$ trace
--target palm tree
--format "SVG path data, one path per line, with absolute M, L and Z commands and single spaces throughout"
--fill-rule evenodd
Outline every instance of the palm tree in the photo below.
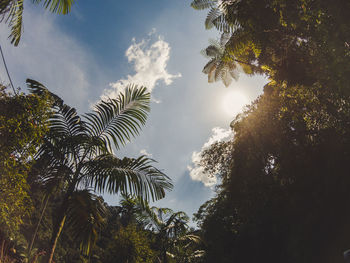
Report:
M 195 231 L 190 231 L 188 234 L 181 236 L 175 240 L 174 241 L 171 250 L 171 254 L 168 250 L 167 254 L 172 258 L 178 263 L 187 263 L 202 262 L 202 259 L 205 254 L 205 251 L 200 249 L 196 249 L 202 244 L 202 239 L 197 235 L 196 235 Z
M 149 110 L 150 96 L 145 87 L 131 86 L 126 87 L 124 94 L 120 94 L 117 99 L 112 99 L 98 103 L 93 112 L 85 114 L 82 118 L 78 115 L 75 109 L 67 105 L 58 97 L 51 93 L 54 99 L 53 114 L 49 122 L 49 131 L 36 157 L 37 167 L 41 168 L 38 177 L 41 182 L 50 185 L 55 185 L 60 193 L 58 209 L 55 215 L 47 262 L 51 263 L 58 239 L 65 224 L 71 225 L 73 237 L 80 241 L 82 251 L 86 254 L 90 253 L 91 247 L 96 241 L 98 229 L 103 225 L 106 211 L 102 198 L 95 194 L 106 192 L 113 194 L 118 193 L 137 195 L 141 200 L 157 200 L 165 197 L 165 190 L 170 190 L 172 186 L 170 179 L 163 173 L 152 166 L 153 161 L 145 156 L 141 156 L 137 158 L 125 158 L 121 159 L 115 156 L 112 151 L 113 145 L 118 149 L 139 133 L 140 128 L 145 122 Z M 40 94 L 49 91 L 41 84 L 32 80 L 27 80 L 27 84 L 33 93 Z
M 233 79 L 237 80 L 239 73 L 237 65 L 233 60 L 227 59 L 227 55 L 225 52 L 225 46 L 227 39 L 223 36 L 219 43 L 215 41 L 211 41 L 212 43 L 201 53 L 210 60 L 204 67 L 202 72 L 208 75 L 208 82 L 211 83 L 215 81 L 221 80 L 227 88 L 231 84 Z
M 138 218 L 139 221 L 142 222 L 146 229 L 150 230 L 156 234 L 157 244 L 160 244 L 161 255 L 160 262 L 164 263 L 168 262 L 168 256 L 173 256 L 170 252 L 171 248 L 176 244 L 177 244 L 180 239 L 184 239 L 188 232 L 189 227 L 188 226 L 189 218 L 186 213 L 181 211 L 175 212 L 168 208 L 164 208 L 150 207 L 146 203 L 143 210 L 139 213 Z
M 205 23 L 206 30 L 215 27 L 221 32 L 221 37 L 219 41 L 214 41 L 201 53 L 210 60 L 203 68 L 203 73 L 208 74 L 208 83 L 221 80 L 227 88 L 231 84 L 233 79 L 237 80 L 240 70 L 249 75 L 262 72 L 260 68 L 255 65 L 256 59 L 259 56 L 261 51 L 259 45 L 253 41 L 253 36 L 243 29 L 242 25 L 238 21 L 237 12 L 231 12 L 229 11 L 241 2 L 240 0 L 194 0 L 191 4 L 192 8 L 200 10 L 205 9 L 210 9 L 206 18 Z
M 11 28 L 11 32 L 9 38 L 11 38 L 11 43 L 16 46 L 20 43 L 21 35 L 23 28 L 23 20 L 24 0 L 1 0 L 0 5 L 0 14 L 7 23 L 8 21 Z M 32 0 L 33 4 L 38 4 L 42 3 L 45 9 L 49 9 L 53 13 L 61 14 L 65 14 L 69 13 L 74 2 L 74 0 Z
M 210 9 L 207 16 L 205 20 L 205 25 L 206 29 L 210 29 L 214 27 L 221 32 L 230 32 L 234 30 L 238 25 L 235 19 L 227 19 L 230 14 L 227 10 L 227 6 L 235 4 L 238 0 L 192 0 L 191 7 L 198 10 Z

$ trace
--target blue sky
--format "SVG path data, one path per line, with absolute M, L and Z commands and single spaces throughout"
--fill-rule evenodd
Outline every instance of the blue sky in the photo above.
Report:
M 244 104 L 254 100 L 261 92 L 265 81 L 263 77 L 247 77 L 241 74 L 239 81 L 233 82 L 229 88 L 225 88 L 222 83 L 208 84 L 206 76 L 201 71 L 207 60 L 200 55 L 200 50 L 208 46 L 208 38 L 218 38 L 218 33 L 214 30 L 207 32 L 204 28 L 205 11 L 199 12 L 190 8 L 190 1 L 176 0 L 151 0 L 119 1 L 107 0 L 103 1 L 83 0 L 75 3 L 70 14 L 65 16 L 51 15 L 40 7 L 33 8 L 31 1 L 25 2 L 25 9 L 23 38 L 18 48 L 12 47 L 7 39 L 8 29 L 2 24 L 0 28 L 1 42 L 15 86 L 25 87 L 25 78 L 32 78 L 41 82 L 64 99 L 69 104 L 77 108 L 80 113 L 88 112 L 92 104 L 104 96 L 114 96 L 126 83 L 131 82 L 148 86 L 152 93 L 151 112 L 147 123 L 140 135 L 122 150 L 116 153 L 119 157 L 126 156 L 135 157 L 143 153 L 150 154 L 157 162 L 157 167 L 163 170 L 173 181 L 175 186 L 173 191 L 155 205 L 185 211 L 190 216 L 207 200 L 213 195 L 214 180 L 208 178 L 197 164 L 199 152 L 216 140 L 224 140 L 232 136 L 229 130 L 229 123 Z M 112 196 L 105 196 L 106 202 L 117 205 L 118 199 Z M 8 81 L 1 66 L 0 77 L 3 82 Z

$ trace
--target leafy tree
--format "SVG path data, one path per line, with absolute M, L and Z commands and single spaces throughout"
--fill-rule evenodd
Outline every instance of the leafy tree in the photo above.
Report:
M 225 86 L 229 86 L 232 82 L 232 80 L 238 78 L 238 72 L 236 64 L 230 62 L 224 59 L 225 53 L 224 55 L 225 47 L 225 36 L 224 34 L 219 43 L 214 42 L 203 51 L 202 54 L 211 60 L 205 65 L 202 72 L 208 75 L 208 82 L 210 83 L 221 79 Z
M 138 219 L 145 227 L 155 233 L 156 237 L 156 243 L 160 252 L 159 260 L 164 263 L 169 262 L 169 257 L 175 257 L 170 253 L 175 244 L 181 240 L 178 239 L 184 238 L 188 233 L 188 223 L 189 219 L 187 215 L 183 211 L 175 212 L 168 208 L 158 208 L 154 206 L 150 207 L 146 204 L 143 210 L 139 213 Z M 193 240 L 199 237 L 192 235 L 192 240 Z M 188 239 L 191 239 L 191 237 L 188 236 Z
M 37 163 L 36 167 L 39 180 L 44 183 L 54 185 L 58 188 L 61 195 L 58 208 L 54 215 L 53 229 L 47 261 L 52 262 L 53 257 L 57 242 L 65 224 L 70 225 L 71 235 L 80 241 L 83 252 L 89 254 L 92 246 L 96 241 L 99 227 L 103 226 L 106 210 L 101 199 L 90 191 L 103 192 L 133 194 L 145 200 L 156 200 L 164 197 L 165 191 L 173 188 L 168 177 L 152 166 L 152 161 L 145 156 L 134 159 L 128 158 L 119 159 L 112 152 L 112 144 L 118 149 L 138 133 L 141 126 L 145 123 L 147 114 L 149 110 L 149 95 L 144 87 L 128 86 L 123 94 L 116 99 L 99 102 L 92 113 L 88 113 L 82 118 L 78 116 L 76 110 L 64 104 L 62 100 L 55 96 L 56 101 L 54 109 L 54 113 L 49 122 L 49 131 L 36 157 Z M 44 86 L 37 82 L 28 80 L 31 89 L 39 94 L 46 90 Z
M 13 236 L 17 231 L 24 217 L 31 209 L 31 199 L 29 195 L 29 186 L 27 180 L 28 173 L 33 163 L 33 157 L 36 152 L 37 147 L 42 143 L 43 137 L 47 131 L 46 121 L 50 114 L 51 103 L 47 94 L 40 96 L 32 94 L 27 95 L 23 93 L 15 95 L 6 92 L 6 88 L 2 85 L 0 88 L 0 169 L 1 173 L 0 180 L 0 228 L 8 234 Z
M 349 182 L 347 164 L 350 160 L 349 147 L 349 137 L 350 100 L 334 92 L 320 92 L 318 88 L 278 86 L 269 85 L 262 96 L 243 114 L 237 117 L 232 124 L 235 134 L 234 140 L 231 144 L 232 150 L 230 164 L 225 166 L 227 170 L 222 175 L 222 183 L 216 197 L 202 206 L 196 216 L 203 231 L 203 236 L 207 245 L 205 262 L 212 262 L 216 260 L 220 262 L 252 262 L 256 261 L 269 262 L 342 262 L 342 252 L 348 248 L 350 229 L 347 223 L 350 218 L 350 213 L 345 208 L 349 200 L 347 186 Z M 207 151 L 218 160 L 212 151 Z
M 201 249 L 202 244 L 202 240 L 198 234 L 198 231 L 190 230 L 184 235 L 180 236 L 174 240 L 171 249 L 167 253 L 170 259 L 170 262 L 183 263 L 190 263 L 201 262 L 204 255 L 205 255 L 205 251 Z
M 224 35 L 228 35 L 223 54 L 220 60 L 224 63 L 230 62 L 232 67 L 242 67 L 245 72 L 250 74 L 263 73 L 269 76 L 274 81 L 287 81 L 289 85 L 317 85 L 345 92 L 349 91 L 349 79 L 348 64 L 350 53 L 349 43 L 350 39 L 348 15 L 350 11 L 350 5 L 348 1 L 338 0 L 331 6 L 325 0 L 287 0 L 277 1 L 271 0 L 255 1 L 251 0 L 243 1 L 234 1 L 226 0 L 222 1 L 194 0 L 192 6 L 198 9 L 210 9 L 205 25 L 214 25 Z
M 133 224 L 129 224 L 129 225 L 120 229 L 114 235 L 103 252 L 102 261 L 108 263 L 108 262 L 115 263 L 119 262 L 122 263 L 126 262 L 133 263 L 150 263 L 155 262 L 156 256 L 156 251 L 151 250 L 151 240 L 147 234 L 147 232 L 139 228 Z
M 348 248 L 349 228 L 345 222 L 349 220 L 349 213 L 344 208 L 349 201 L 345 184 L 349 183 L 345 166 L 349 161 L 349 80 L 349 21 L 346 17 L 350 10 L 349 2 L 340 0 L 330 6 L 328 2 L 321 0 L 308 0 L 218 1 L 194 0 L 192 6 L 199 9 L 210 9 L 206 22 L 207 27 L 214 26 L 225 35 L 229 35 L 218 61 L 234 65 L 249 74 L 266 74 L 271 81 L 264 88 L 264 94 L 231 124 L 235 134 L 233 142 L 217 144 L 204 153 L 202 162 L 208 171 L 221 174 L 222 181 L 217 190 L 217 196 L 203 205 L 196 215 L 207 245 L 205 262 L 252 262 L 256 261 L 271 262 L 342 262 L 342 252 Z M 227 150 L 232 152 L 227 156 Z
M 16 46 L 20 43 L 21 36 L 23 29 L 23 18 L 24 4 L 24 0 L 2 0 L 0 4 L 0 15 L 2 15 L 6 22 L 9 21 L 9 25 L 11 28 L 11 33 L 9 37 L 11 39 L 11 43 Z M 67 14 L 69 13 L 74 2 L 74 0 L 31 0 L 35 4 L 42 4 L 45 9 L 49 9 L 51 13 L 63 14 Z

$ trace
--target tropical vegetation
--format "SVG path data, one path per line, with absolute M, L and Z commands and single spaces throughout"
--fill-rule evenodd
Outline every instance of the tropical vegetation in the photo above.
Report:
M 170 178 L 154 166 L 154 160 L 146 156 L 134 158 L 119 158 L 118 151 L 140 133 L 150 109 L 150 95 L 145 88 L 130 84 L 118 97 L 98 102 L 92 111 L 82 115 L 37 81 L 27 79 L 30 94 L 8 92 L 2 85 L 0 92 L 0 262 L 57 262 L 128 263 L 147 262 L 151 263 L 262 262 L 344 262 L 343 252 L 350 248 L 349 176 L 348 167 L 350 160 L 350 44 L 349 1 L 337 0 L 330 3 L 324 0 L 193 0 L 192 7 L 200 10 L 209 9 L 204 27 L 219 30 L 219 40 L 211 42 L 202 53 L 209 59 L 203 70 L 208 76 L 208 82 L 222 81 L 225 86 L 233 85 L 239 74 L 264 75 L 268 81 L 259 97 L 236 116 L 232 116 L 231 128 L 234 136 L 230 140 L 214 143 L 202 151 L 200 163 L 206 173 L 219 178 L 214 197 L 204 203 L 193 216 L 198 228 L 190 228 L 190 218 L 185 212 L 150 205 L 163 197 L 173 186 Z M 12 42 L 17 45 L 20 38 L 23 1 L 1 1 L 1 13 L 8 16 L 13 27 Z M 67 13 L 74 1 L 49 1 L 39 2 L 54 12 Z M 120 202 L 117 206 L 108 205 L 101 196 L 105 193 L 118 194 Z
M 24 0 L 1 0 L 0 5 L 0 15 L 5 22 L 8 22 L 10 29 L 11 27 L 11 32 L 9 36 L 11 42 L 14 46 L 18 46 L 20 42 L 23 30 L 23 20 L 24 4 Z M 74 0 L 32 0 L 31 2 L 37 5 L 42 4 L 43 7 L 53 13 L 60 14 L 64 15 L 69 13 L 74 2 Z
M 349 212 L 344 208 L 349 201 L 348 192 L 349 179 L 346 165 L 349 161 L 349 131 L 350 93 L 348 68 L 350 60 L 349 33 L 350 25 L 346 17 L 350 10 L 348 1 L 337 1 L 331 6 L 325 1 L 296 0 L 292 1 L 218 1 L 194 0 L 191 6 L 197 9 L 209 9 L 205 24 L 207 28 L 216 27 L 225 41 L 220 44 L 220 52 L 211 44 L 205 50 L 207 55 L 218 54 L 204 68 L 203 73 L 221 77 L 225 85 L 229 84 L 226 77 L 229 66 L 221 67 L 211 65 L 229 65 L 240 72 L 248 74 L 264 74 L 270 81 L 265 85 L 263 94 L 232 121 L 231 125 L 234 135 L 234 140 L 214 144 L 202 154 L 202 164 L 208 172 L 221 178 L 215 197 L 201 206 L 195 217 L 207 247 L 204 262 L 326 262 L 343 262 L 343 252 L 349 248 Z

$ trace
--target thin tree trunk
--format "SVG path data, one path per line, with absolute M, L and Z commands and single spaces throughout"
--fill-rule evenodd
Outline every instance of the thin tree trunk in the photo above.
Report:
M 1 259 L 0 263 L 3 259 L 4 261 L 4 253 L 5 241 L 5 237 L 2 241 L 0 255 L 0 261 Z
M 163 255 L 163 263 L 167 263 L 168 262 L 167 257 L 166 250 L 164 250 Z
M 29 247 L 28 250 L 28 257 L 29 257 L 33 246 L 37 235 L 38 230 L 42 220 L 44 214 L 46 210 L 49 199 L 49 195 L 48 193 L 45 197 L 44 204 L 44 206 L 41 212 L 40 218 L 39 219 L 34 233 Z
M 54 253 L 60 234 L 61 233 L 66 219 L 66 215 L 64 215 L 60 221 L 58 227 L 54 230 L 50 244 L 50 253 L 48 257 L 47 263 L 52 263 Z
M 63 228 L 66 218 L 66 214 L 68 207 L 68 203 L 69 199 L 74 191 L 75 187 L 75 182 L 73 182 L 69 187 L 66 193 L 60 208 L 58 211 L 58 215 L 59 219 L 57 220 L 57 224 L 53 225 L 53 230 L 51 238 L 50 247 L 50 252 L 45 261 L 48 263 L 52 263 L 53 257 L 57 243 L 58 240 Z

